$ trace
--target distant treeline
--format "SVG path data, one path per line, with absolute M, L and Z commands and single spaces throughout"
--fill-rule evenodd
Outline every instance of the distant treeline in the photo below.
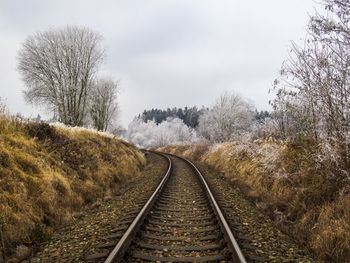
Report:
M 175 107 L 171 109 L 169 108 L 166 110 L 154 109 L 148 110 L 144 110 L 144 111 L 140 116 L 139 114 L 139 118 L 142 118 L 145 123 L 149 120 L 153 120 L 158 124 L 159 124 L 164 121 L 169 117 L 179 118 L 180 119 L 189 127 L 196 128 L 198 125 L 199 116 L 208 109 L 202 107 L 202 109 L 198 110 L 199 109 L 195 106 L 190 108 L 186 107 L 184 109 Z
M 188 107 L 182 108 L 184 109 L 175 107 L 171 109 L 167 107 L 167 110 L 155 109 L 148 110 L 144 110 L 143 113 L 137 117 L 140 118 L 145 122 L 150 120 L 154 120 L 158 124 L 164 121 L 169 117 L 178 118 L 182 120 L 188 127 L 197 128 L 199 121 L 199 117 L 209 108 L 202 107 L 199 111 L 196 106 L 188 108 Z M 259 111 L 261 112 L 256 111 L 255 116 L 255 120 L 261 123 L 266 119 L 264 118 L 270 117 L 271 114 L 267 111 Z

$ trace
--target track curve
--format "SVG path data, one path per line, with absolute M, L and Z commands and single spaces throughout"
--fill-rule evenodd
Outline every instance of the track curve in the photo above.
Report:
M 235 262 L 245 263 L 246 261 L 215 199 L 204 178 L 194 164 L 183 158 L 173 155 L 158 153 L 168 159 L 169 165 L 167 172 L 155 191 L 142 208 L 106 259 L 104 263 L 119 262 Z

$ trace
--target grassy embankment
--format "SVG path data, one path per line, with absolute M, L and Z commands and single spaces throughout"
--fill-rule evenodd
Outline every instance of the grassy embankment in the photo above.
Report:
M 25 123 L 0 114 L 0 253 L 9 254 L 17 244 L 37 244 L 48 240 L 50 236 L 50 230 L 65 221 L 72 219 L 72 214 L 80 209 L 85 205 L 93 202 L 107 195 L 111 195 L 121 181 L 138 175 L 146 163 L 144 156 L 135 148 L 121 140 L 107 134 L 102 134 L 82 129 L 68 128 L 51 126 L 47 124 L 30 122 Z
M 287 233 L 301 245 L 305 245 L 321 259 L 327 262 L 349 262 L 350 254 L 350 185 L 347 181 L 337 179 L 332 166 L 328 161 L 320 161 L 316 144 L 310 141 L 305 141 L 297 143 L 271 140 L 261 140 L 253 142 L 232 142 L 214 145 L 190 146 L 167 146 L 158 150 L 181 155 L 197 161 L 202 162 L 223 173 L 229 182 L 255 201 L 256 205 L 273 218 L 280 229 Z

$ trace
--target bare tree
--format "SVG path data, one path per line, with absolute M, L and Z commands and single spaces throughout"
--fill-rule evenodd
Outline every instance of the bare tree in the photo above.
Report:
M 100 78 L 94 82 L 94 84 L 89 96 L 90 100 L 90 115 L 94 128 L 101 131 L 105 131 L 109 128 L 116 116 L 118 109 L 118 105 L 116 100 L 119 87 L 117 81 L 114 81 L 110 78 Z
M 280 78 L 275 82 L 276 98 L 272 103 L 278 115 L 277 116 L 283 125 L 283 132 L 287 137 L 304 136 L 313 136 L 316 140 L 325 139 L 331 146 L 335 155 L 339 156 L 342 171 L 346 171 L 350 165 L 350 65 L 350 2 L 346 0 L 325 0 L 324 3 L 327 11 L 326 15 L 317 14 L 312 17 L 308 26 L 309 32 L 308 36 L 303 47 L 292 44 L 291 54 L 282 67 Z
M 253 105 L 235 93 L 228 93 L 226 92 L 217 100 L 212 109 L 209 110 L 201 115 L 199 119 L 199 125 L 198 130 L 199 134 L 209 141 L 220 142 L 229 141 L 242 134 L 248 131 L 253 123 L 254 112 Z
M 87 100 L 92 81 L 99 65 L 102 61 L 104 56 L 104 51 L 101 47 L 101 35 L 85 27 L 68 26 L 61 29 L 51 29 L 44 32 L 39 32 L 27 38 L 18 54 L 19 63 L 18 69 L 27 88 L 24 93 L 25 98 L 29 103 L 36 104 L 41 104 L 45 106 L 57 116 L 58 120 L 68 125 L 76 126 L 80 126 L 84 124 L 87 111 Z

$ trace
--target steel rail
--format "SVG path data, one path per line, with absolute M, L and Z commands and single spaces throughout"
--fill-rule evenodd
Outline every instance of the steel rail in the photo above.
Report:
M 169 154 L 183 160 L 191 166 L 192 168 L 197 174 L 204 188 L 207 193 L 208 197 L 214 211 L 217 216 L 220 227 L 224 235 L 226 241 L 233 254 L 233 258 L 232 258 L 235 263 L 245 263 L 247 262 L 229 226 L 220 208 L 213 195 L 211 190 L 203 176 L 196 166 L 190 161 L 183 157 L 182 157 L 175 155 Z
M 122 258 L 125 252 L 145 218 L 147 214 L 152 207 L 159 194 L 167 181 L 171 173 L 172 167 L 172 163 L 169 157 L 161 153 L 157 153 L 167 158 L 169 166 L 167 171 L 161 182 L 138 214 L 128 228 L 117 244 L 108 256 L 104 262 L 106 263 L 119 262 Z
M 222 232 L 226 241 L 228 246 L 232 253 L 232 259 L 234 263 L 245 263 L 247 262 L 237 243 L 229 226 L 217 202 L 216 201 L 212 192 L 204 177 L 195 165 L 190 161 L 185 158 L 176 155 L 160 153 L 161 152 L 149 151 L 161 155 L 168 159 L 169 165 L 167 172 L 158 186 L 136 217 L 126 231 L 112 251 L 104 262 L 106 263 L 119 262 L 121 261 L 124 254 L 146 217 L 156 200 L 167 181 L 171 173 L 172 168 L 172 164 L 171 160 L 167 155 L 173 156 L 182 160 L 186 162 L 194 171 L 197 175 L 199 180 L 201 183 L 203 188 L 207 194 L 210 203 L 215 213 Z

